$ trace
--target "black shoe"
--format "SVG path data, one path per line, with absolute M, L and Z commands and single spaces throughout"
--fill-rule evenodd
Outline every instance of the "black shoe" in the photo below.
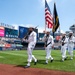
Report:
M 31 67 L 27 65 L 25 66 L 24 67 L 24 68 L 28 68 Z
M 48 64 L 46 61 L 45 64 Z
M 67 60 L 68 57 L 67 57 L 63 60 Z
M 35 63 L 34 61 L 34 65 L 36 65 L 38 61 L 38 59 Z
M 52 64 L 53 60 L 53 58 L 51 61 Z
M 67 60 L 67 58 L 63 59 L 66 60 Z

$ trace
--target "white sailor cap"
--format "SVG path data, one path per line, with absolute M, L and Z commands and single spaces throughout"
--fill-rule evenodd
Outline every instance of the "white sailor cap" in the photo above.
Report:
M 67 34 L 65 32 L 61 32 L 63 34 Z
M 73 33 L 71 30 L 69 33 Z
M 61 34 L 67 34 L 65 32 L 61 30 L 61 32 L 60 30 Z

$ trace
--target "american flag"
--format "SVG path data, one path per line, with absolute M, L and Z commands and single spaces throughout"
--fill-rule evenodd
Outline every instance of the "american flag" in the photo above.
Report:
M 53 28 L 53 18 L 49 7 L 46 0 L 45 1 L 45 22 L 48 28 Z

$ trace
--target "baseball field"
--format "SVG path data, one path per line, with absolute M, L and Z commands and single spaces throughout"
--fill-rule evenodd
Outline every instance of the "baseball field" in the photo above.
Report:
M 37 66 L 36 64 L 35 66 L 33 61 L 31 64 L 31 68 L 42 69 L 48 70 L 52 70 L 53 72 L 53 70 L 57 71 L 68 72 L 73 72 L 75 75 L 75 56 L 73 60 L 70 60 L 70 55 L 68 53 L 67 51 L 67 56 L 68 56 L 67 60 L 66 60 L 63 62 L 59 61 L 61 60 L 61 54 L 60 50 L 52 50 L 52 55 L 54 59 L 54 60 L 51 64 L 50 60 L 48 64 L 45 64 L 45 59 L 46 53 L 45 55 L 45 50 L 34 50 L 33 53 L 38 60 Z M 26 50 L 22 50 L 18 51 L 19 50 L 15 51 L 16 50 L 12 51 L 0 51 L 0 66 L 1 64 L 4 65 L 2 64 L 6 65 L 4 64 L 9 65 L 16 65 L 14 66 L 19 67 L 23 68 L 27 63 L 27 51 Z M 75 55 L 75 50 L 74 53 Z M 0 69 L 1 71 L 1 66 Z

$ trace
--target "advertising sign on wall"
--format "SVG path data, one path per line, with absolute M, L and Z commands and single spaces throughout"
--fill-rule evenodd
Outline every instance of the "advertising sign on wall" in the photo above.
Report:
M 4 27 L 0 26 L 0 37 L 4 37 Z

